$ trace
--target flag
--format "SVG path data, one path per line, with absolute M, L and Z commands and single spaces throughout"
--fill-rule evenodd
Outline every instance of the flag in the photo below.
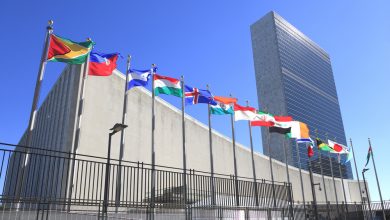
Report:
M 348 153 L 346 161 L 343 163 L 346 164 L 353 158 L 352 149 L 349 149 L 349 153 Z
M 320 139 L 318 138 L 316 138 L 316 142 L 318 149 L 323 151 L 330 152 L 334 150 L 331 148 Z
M 119 53 L 114 53 L 108 54 L 100 53 L 92 51 L 90 54 L 89 68 L 88 75 L 101 76 L 107 76 L 111 75 L 114 69 L 116 69 L 117 65 L 116 63 L 118 58 Z
M 314 153 L 312 144 L 308 144 L 308 149 L 307 147 L 308 154 L 308 156 L 310 159 L 313 155 L 314 157 Z
M 234 114 L 234 112 L 232 104 L 226 104 L 221 102 L 217 102 L 216 105 L 210 105 L 210 112 L 211 114 L 220 115 L 230 114 Z
M 260 111 L 256 114 L 256 117 L 250 122 L 251 126 L 264 126 L 269 127 L 274 125 L 275 121 L 275 119 L 273 115 L 272 114 Z
M 310 137 L 308 138 L 304 138 L 296 139 L 296 142 L 299 143 L 312 143 L 313 145 L 314 142 Z
M 190 86 L 186 85 L 185 86 L 185 99 L 186 105 L 191 104 L 205 103 L 207 104 L 216 105 L 217 103 L 215 102 L 213 97 L 210 91 L 202 89 L 194 88 Z
M 291 122 L 293 120 L 291 116 L 276 116 L 275 114 L 274 119 L 275 117 L 275 121 L 282 122 Z
M 368 152 L 365 166 L 366 168 L 368 164 L 371 156 L 372 156 L 372 149 L 370 145 Z
M 290 138 L 303 139 L 310 139 L 309 130 L 308 125 L 302 122 L 296 121 L 292 121 L 291 124 L 291 133 L 289 136 Z
M 242 120 L 252 120 L 256 118 L 256 109 L 252 107 L 246 107 L 238 105 L 239 104 L 234 104 L 234 109 L 235 121 Z
M 130 69 L 129 72 L 128 79 L 127 90 L 129 90 L 134 87 L 141 86 L 145 87 L 146 86 L 147 86 L 151 76 L 151 74 L 150 70 L 140 70 Z
M 235 104 L 237 102 L 237 98 L 229 97 L 214 96 L 214 100 L 218 102 L 220 102 L 226 104 Z
M 173 78 L 165 76 L 154 74 L 154 92 L 157 97 L 160 94 L 164 94 L 171 95 L 179 97 L 182 97 L 183 93 L 180 80 Z
M 275 120 L 274 124 L 273 126 L 269 128 L 269 132 L 273 133 L 286 134 L 287 134 L 291 133 L 292 121 L 292 117 L 290 116 L 274 116 Z
M 269 127 L 269 132 L 273 133 L 286 134 L 290 133 L 291 131 L 291 127 L 281 127 L 277 126 L 273 125 L 275 126 Z
M 332 149 L 331 153 L 343 154 L 347 154 L 348 152 L 347 147 L 343 145 L 330 140 L 328 140 L 328 144 L 331 149 Z
M 50 40 L 47 59 L 48 61 L 57 62 L 63 62 L 71 64 L 81 64 L 85 62 L 88 54 L 91 50 L 94 43 L 91 41 L 79 42 L 75 42 L 65 38 L 62 38 L 53 34 L 50 35 Z

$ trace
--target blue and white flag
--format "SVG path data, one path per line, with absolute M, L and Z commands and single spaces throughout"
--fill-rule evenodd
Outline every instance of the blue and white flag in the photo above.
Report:
M 296 142 L 299 143 L 314 143 L 314 141 L 310 138 L 299 138 L 301 139 L 296 139 Z
M 186 105 L 191 104 L 205 103 L 206 104 L 217 105 L 217 103 L 215 102 L 213 97 L 210 91 L 201 89 L 194 88 L 190 86 L 185 85 L 185 99 Z
M 151 71 L 149 70 L 138 70 L 130 69 L 129 71 L 129 75 L 127 87 L 127 90 L 129 90 L 134 87 L 138 86 L 142 86 L 144 87 L 149 84 L 148 83 L 151 77 Z

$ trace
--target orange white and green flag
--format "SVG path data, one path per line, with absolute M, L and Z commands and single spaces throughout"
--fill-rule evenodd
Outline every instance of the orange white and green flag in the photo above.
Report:
M 51 34 L 50 36 L 50 40 L 47 59 L 48 61 L 57 62 L 63 62 L 71 64 L 81 64 L 86 61 L 87 57 L 91 50 L 94 43 L 92 41 L 78 42 L 74 42 L 74 41 Z

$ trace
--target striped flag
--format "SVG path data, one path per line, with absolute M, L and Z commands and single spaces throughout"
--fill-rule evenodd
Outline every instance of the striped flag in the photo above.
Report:
M 159 74 L 154 74 L 154 92 L 157 97 L 160 94 L 164 94 L 171 95 L 179 97 L 182 97 L 183 95 L 183 91 L 182 89 L 180 80 L 173 78 L 165 76 L 157 75 Z

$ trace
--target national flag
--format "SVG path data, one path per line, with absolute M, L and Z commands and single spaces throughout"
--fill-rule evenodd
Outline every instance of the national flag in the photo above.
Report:
M 307 150 L 308 152 L 308 156 L 310 159 L 313 155 L 314 157 L 314 153 L 312 144 L 308 144 Z
M 214 105 L 218 104 L 214 101 L 214 99 L 210 91 L 202 89 L 194 88 L 190 86 L 186 85 L 185 86 L 185 99 L 186 105 L 189 104 L 193 104 L 204 103 Z
M 50 39 L 48 52 L 47 59 L 48 61 L 57 62 L 63 62 L 71 64 L 80 64 L 85 63 L 88 54 L 91 50 L 94 42 L 90 41 L 81 42 L 77 42 L 51 34 Z
M 347 157 L 346 161 L 343 163 L 345 164 L 349 162 L 353 157 L 352 149 L 350 149 L 348 154 Z
M 275 115 L 275 117 L 274 115 L 275 121 L 282 122 L 291 122 L 293 120 L 291 116 L 279 116 Z
M 316 138 L 316 142 L 317 146 L 318 149 L 323 151 L 330 152 L 334 150 L 331 148 L 320 139 L 318 138 Z
M 218 102 L 220 102 L 226 104 L 233 104 L 237 103 L 237 98 L 229 97 L 214 96 L 214 100 Z
M 292 121 L 291 124 L 291 131 L 290 138 L 303 139 L 308 139 L 310 138 L 309 129 L 307 125 L 307 124 L 304 123 L 299 121 Z
M 314 143 L 314 142 L 310 137 L 308 138 L 304 138 L 296 139 L 296 142 L 299 143 Z
M 277 126 L 273 125 L 275 126 L 269 127 L 269 132 L 273 133 L 286 134 L 290 133 L 291 131 L 291 127 L 281 127 Z
M 370 160 L 370 158 L 372 155 L 372 149 L 370 145 L 369 147 L 368 154 L 367 155 L 365 167 L 367 167 L 368 164 Z
M 130 69 L 128 75 L 128 79 L 127 90 L 129 90 L 134 87 L 139 86 L 143 86 L 143 87 L 147 86 L 151 76 L 151 71 L 149 70 L 140 70 Z
M 242 120 L 252 120 L 256 118 L 256 109 L 252 107 L 246 107 L 238 105 L 239 104 L 234 104 L 234 109 L 235 121 Z
M 269 128 L 269 132 L 276 133 L 284 134 L 288 134 L 291 133 L 292 121 L 292 117 L 290 116 L 274 116 L 275 120 L 275 121 L 273 126 Z
M 89 68 L 88 75 L 101 76 L 107 76 L 111 75 L 114 69 L 116 69 L 117 65 L 116 63 L 118 58 L 119 53 L 114 53 L 106 54 L 93 51 L 90 54 Z
M 226 104 L 221 102 L 217 102 L 216 105 L 210 105 L 210 112 L 211 114 L 220 115 L 230 114 L 234 114 L 234 112 L 232 104 Z
M 179 97 L 182 97 L 183 95 L 183 91 L 182 89 L 180 80 L 173 78 L 165 76 L 157 75 L 159 74 L 154 74 L 154 92 L 157 97 L 160 94 L 164 94 L 171 95 Z
M 275 119 L 273 115 L 272 114 L 261 111 L 258 111 L 255 118 L 250 122 L 251 126 L 264 126 L 269 127 L 274 125 L 275 123 Z
M 329 147 L 334 151 L 329 151 L 332 153 L 343 154 L 347 154 L 348 152 L 347 147 L 343 145 L 330 140 L 328 140 L 328 143 Z

